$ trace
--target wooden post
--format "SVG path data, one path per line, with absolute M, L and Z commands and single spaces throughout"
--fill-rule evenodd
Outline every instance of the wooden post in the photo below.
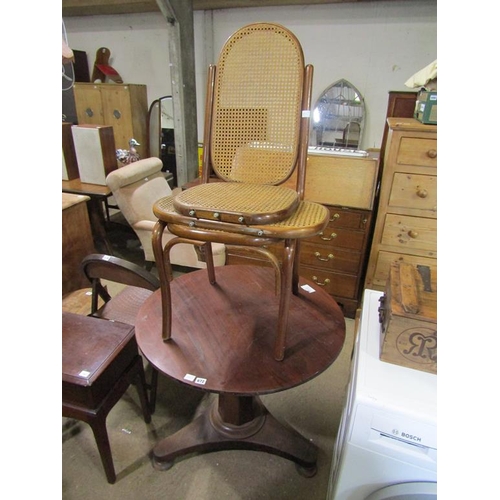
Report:
M 177 182 L 180 186 L 198 177 L 198 149 L 196 93 L 193 14 L 192 1 L 180 0 L 156 0 L 159 8 L 167 21 L 169 38 L 170 64 L 174 118 L 174 133 L 176 153 Z

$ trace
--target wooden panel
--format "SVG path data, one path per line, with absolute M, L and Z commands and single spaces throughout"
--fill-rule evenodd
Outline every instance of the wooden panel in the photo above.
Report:
M 62 195 L 62 294 L 64 295 L 75 290 L 89 286 L 89 282 L 80 269 L 80 265 L 83 258 L 87 255 L 95 252 L 86 203 L 89 199 L 87 196 L 82 196 L 64 193 Z
M 101 99 L 101 94 L 99 86 L 90 84 L 75 84 L 73 89 L 74 91 L 75 101 L 78 123 L 81 124 L 95 124 L 100 125 L 105 124 L 102 104 Z
M 147 129 L 147 116 L 148 112 L 147 99 L 147 86 L 138 84 L 109 84 L 75 83 L 74 87 L 78 124 L 89 124 L 108 125 L 113 127 L 115 145 L 116 149 L 129 149 L 129 141 L 133 138 L 137 140 L 140 145 L 137 149 L 142 159 L 149 156 Z
M 437 237 L 437 220 L 426 218 L 405 216 L 393 214 L 387 214 L 381 240 L 381 244 L 400 248 L 410 252 L 424 252 L 428 256 L 436 257 Z
M 432 217 L 436 217 L 437 205 L 437 177 L 414 174 L 395 173 L 393 183 L 389 199 L 389 206 L 393 208 L 397 207 L 429 211 L 428 216 Z
M 64 121 L 62 124 L 62 180 L 72 180 L 79 177 L 79 172 L 71 128 L 72 124 Z
M 371 157 L 365 158 L 350 158 L 346 157 L 317 155 L 310 154 L 307 161 L 306 172 L 305 198 L 310 200 L 329 205 L 337 205 L 365 209 L 372 209 L 378 169 L 378 158 Z

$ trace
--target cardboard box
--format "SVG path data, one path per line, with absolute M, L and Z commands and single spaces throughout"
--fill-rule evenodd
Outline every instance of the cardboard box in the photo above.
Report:
M 431 92 L 423 91 L 418 94 L 414 115 L 414 118 L 418 120 L 424 124 L 437 124 L 437 92 Z
M 381 300 L 380 314 L 381 328 L 381 340 L 380 359 L 386 362 L 426 372 L 437 373 L 437 286 L 436 269 L 425 266 L 416 266 L 406 263 L 395 262 L 391 266 L 385 293 Z

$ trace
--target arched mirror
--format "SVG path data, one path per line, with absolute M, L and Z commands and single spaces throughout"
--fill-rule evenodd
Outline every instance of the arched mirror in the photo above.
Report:
M 177 182 L 176 161 L 174 131 L 174 117 L 172 96 L 165 96 L 153 101 L 149 109 L 148 118 L 150 156 L 160 158 L 163 163 L 162 171 L 165 173 L 171 187 L 177 187 Z
M 348 149 L 360 149 L 363 131 L 365 111 L 364 99 L 358 90 L 347 80 L 341 79 L 329 86 L 319 97 L 313 109 L 311 124 L 310 146 L 338 147 Z

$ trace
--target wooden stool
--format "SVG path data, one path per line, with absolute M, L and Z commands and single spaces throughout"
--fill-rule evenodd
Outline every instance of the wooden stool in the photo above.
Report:
M 142 359 L 139 354 L 133 326 L 86 316 L 63 312 L 62 317 L 62 413 L 64 417 L 73 418 L 88 423 L 92 428 L 108 482 L 112 484 L 117 481 L 106 426 L 106 417 L 125 392 L 132 382 L 136 382 L 145 422 L 149 423 L 151 419 L 146 391 L 146 385 Z

